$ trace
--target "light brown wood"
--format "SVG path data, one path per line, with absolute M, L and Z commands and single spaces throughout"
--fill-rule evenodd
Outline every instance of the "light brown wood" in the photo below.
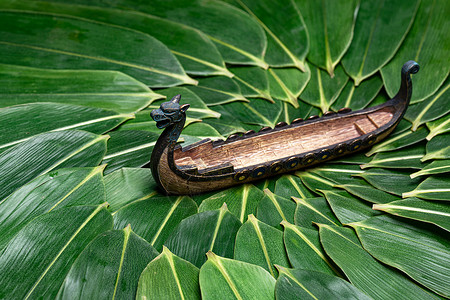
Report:
M 180 167 L 190 165 L 195 165 L 201 174 L 202 169 L 217 167 L 226 163 L 231 163 L 235 169 L 240 169 L 277 160 L 311 151 L 315 149 L 329 146 L 353 139 L 373 131 L 389 122 L 393 116 L 393 107 L 387 107 L 382 110 L 365 115 L 350 116 L 346 118 L 325 120 L 320 123 L 305 124 L 304 126 L 297 126 L 278 131 L 274 131 L 244 139 L 239 140 L 227 143 L 214 147 L 211 141 L 205 142 L 200 145 L 191 147 L 188 150 L 178 149 L 174 151 L 174 157 L 176 165 Z

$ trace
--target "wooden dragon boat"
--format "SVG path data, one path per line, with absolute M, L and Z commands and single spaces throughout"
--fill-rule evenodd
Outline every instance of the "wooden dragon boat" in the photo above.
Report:
M 151 116 L 156 122 L 158 128 L 165 128 L 153 149 L 150 165 L 154 179 L 167 194 L 196 194 L 229 187 L 237 184 L 246 183 L 286 172 L 290 172 L 361 150 L 379 142 L 392 132 L 403 116 L 409 104 L 412 92 L 411 74 L 418 73 L 419 65 L 413 61 L 408 61 L 401 69 L 401 87 L 395 97 L 380 105 L 353 112 L 347 108 L 340 109 L 337 113 L 331 112 L 324 113 L 322 117 L 314 116 L 307 120 L 295 119 L 289 125 L 283 122 L 277 124 L 275 128 L 263 127 L 259 132 L 249 131 L 241 135 L 231 135 L 225 140 L 213 141 L 206 139 L 184 147 L 176 144 L 183 129 L 189 104 L 179 105 L 180 95 L 175 96 L 172 100 L 161 104 L 160 108 L 152 111 Z

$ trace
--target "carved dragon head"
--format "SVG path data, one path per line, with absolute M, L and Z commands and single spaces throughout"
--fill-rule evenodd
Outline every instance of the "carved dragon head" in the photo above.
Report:
M 180 105 L 179 102 L 181 98 L 181 95 L 175 95 L 171 100 L 167 102 L 163 102 L 160 106 L 160 108 L 156 109 L 151 112 L 151 116 L 156 123 L 156 125 L 160 130 L 170 125 L 180 122 L 185 116 L 185 112 L 191 105 L 187 104 Z

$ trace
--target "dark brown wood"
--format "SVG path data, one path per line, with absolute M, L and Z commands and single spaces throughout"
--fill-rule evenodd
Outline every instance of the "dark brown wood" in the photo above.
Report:
M 263 127 L 259 132 L 249 131 L 242 135 L 231 135 L 225 140 L 212 141 L 208 139 L 183 147 L 176 146 L 176 142 L 184 126 L 188 104 L 180 105 L 180 95 L 175 96 L 171 101 L 162 103 L 160 108 L 152 111 L 151 116 L 157 123 L 158 128 L 165 128 L 153 150 L 150 164 L 153 176 L 163 191 L 169 194 L 196 194 L 232 186 L 237 184 L 246 183 L 279 174 L 293 171 L 367 148 L 383 139 L 392 131 L 402 118 L 411 98 L 412 86 L 410 75 L 418 72 L 419 66 L 415 61 L 409 61 L 403 65 L 401 73 L 401 87 L 396 96 L 385 103 L 375 107 L 353 112 L 347 108 L 340 109 L 338 113 L 327 112 L 320 118 L 311 118 L 307 120 L 296 119 L 289 125 L 282 121 L 273 128 Z

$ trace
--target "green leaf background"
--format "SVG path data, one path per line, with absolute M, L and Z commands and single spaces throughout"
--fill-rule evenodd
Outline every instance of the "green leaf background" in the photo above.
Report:
M 136 0 L 5 0 L 0 2 L 0 279 L 0 299 L 68 298 L 75 299 L 218 299 L 270 299 L 327 298 L 354 299 L 425 299 L 450 298 L 450 259 L 448 232 L 450 228 L 450 99 L 448 91 L 450 40 L 450 2 L 444 0 L 372 1 L 171 0 L 140 1 Z M 181 141 L 185 145 L 204 138 L 219 139 L 253 130 L 348 107 L 356 110 L 380 104 L 395 94 L 399 86 L 401 65 L 408 60 L 417 60 L 422 70 L 413 77 L 412 103 L 393 134 L 370 150 L 312 168 L 258 182 L 201 195 L 170 197 L 161 194 L 147 167 L 152 149 L 160 133 L 148 114 L 165 99 L 181 93 L 183 103 L 191 103 Z

